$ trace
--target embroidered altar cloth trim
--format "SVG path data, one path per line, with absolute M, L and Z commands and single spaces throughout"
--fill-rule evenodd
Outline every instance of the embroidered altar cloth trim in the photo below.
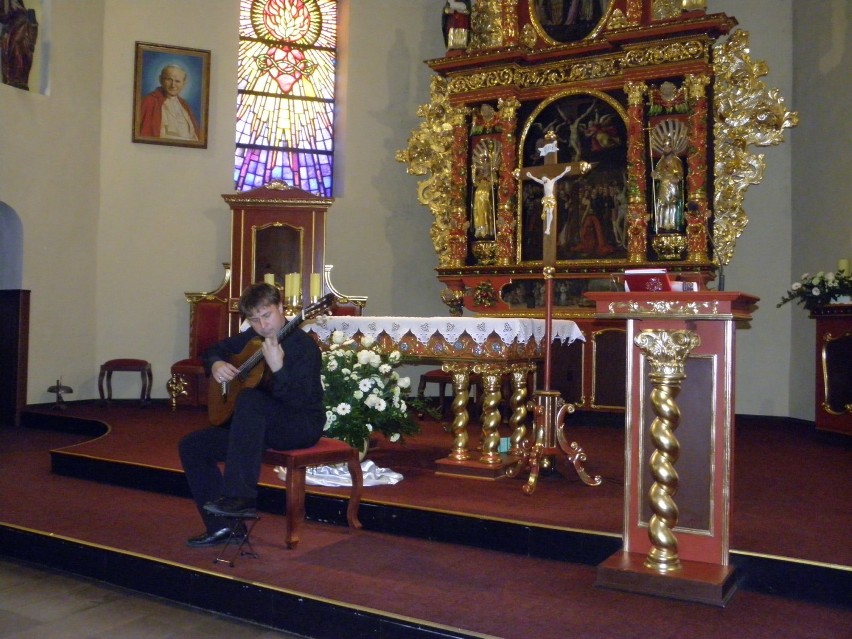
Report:
M 319 316 L 301 325 L 306 330 L 312 330 L 324 341 L 329 340 L 333 331 L 340 330 L 349 340 L 358 332 L 375 340 L 383 331 L 397 343 L 409 332 L 422 344 L 426 344 L 436 332 L 450 343 L 456 342 L 462 334 L 467 333 L 477 344 L 482 345 L 492 333 L 496 333 L 505 344 L 526 344 L 533 338 L 539 345 L 545 337 L 545 320 L 528 318 L 400 317 L 385 317 Z M 570 343 L 578 339 L 585 340 L 576 323 L 570 320 L 552 320 L 551 333 L 552 339 Z

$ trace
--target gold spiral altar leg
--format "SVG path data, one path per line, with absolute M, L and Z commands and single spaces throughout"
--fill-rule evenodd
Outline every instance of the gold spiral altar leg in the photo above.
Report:
M 469 414 L 467 409 L 469 398 L 469 367 L 464 364 L 443 364 L 442 369 L 452 375 L 454 392 L 454 396 L 452 404 L 453 420 L 452 424 L 453 442 L 452 449 L 448 457 L 452 460 L 459 461 L 464 461 L 469 459 L 471 455 L 468 449 L 468 437 L 467 428 L 469 420 Z
M 482 451 L 479 462 L 489 465 L 498 465 L 502 463 L 502 458 L 499 452 L 499 428 L 502 418 L 499 409 L 501 401 L 502 368 L 495 365 L 478 365 L 474 368 L 480 375 L 483 387 L 483 395 L 481 408 L 482 414 Z
M 522 446 L 526 436 L 526 424 L 528 413 L 526 405 L 528 374 L 535 369 L 534 365 L 523 365 L 513 365 L 510 370 L 512 389 L 512 394 L 510 400 L 511 415 L 509 419 L 509 426 L 511 431 L 510 442 L 510 454 L 520 457 L 523 453 Z
M 654 481 L 649 491 L 650 506 L 653 514 L 650 520 L 648 532 L 652 547 L 645 561 L 645 566 L 662 573 L 680 570 L 681 564 L 678 554 L 678 544 L 673 529 L 677 524 L 679 511 L 673 498 L 679 488 L 679 478 L 674 466 L 679 456 L 679 444 L 674 433 L 679 424 L 680 412 L 675 400 L 686 376 L 684 371 L 685 361 L 689 353 L 700 344 L 700 338 L 695 332 L 686 330 L 667 331 L 663 330 L 644 330 L 634 339 L 635 344 L 647 356 L 651 369 L 649 378 L 653 386 L 651 400 L 656 416 L 650 428 L 650 433 L 655 449 L 650 458 L 650 468 Z

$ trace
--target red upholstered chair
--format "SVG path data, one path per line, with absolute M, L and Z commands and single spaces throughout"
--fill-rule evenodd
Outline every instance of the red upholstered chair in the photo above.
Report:
M 317 444 L 309 448 L 285 451 L 270 449 L 266 450 L 263 457 L 263 463 L 286 468 L 286 520 L 287 528 L 285 540 L 288 548 L 293 549 L 298 544 L 301 525 L 305 517 L 306 468 L 314 466 L 346 463 L 353 481 L 347 508 L 347 519 L 349 527 L 359 530 L 362 526 L 358 518 L 358 513 L 363 485 L 363 478 L 358 451 L 347 444 L 339 440 L 322 437 Z
M 208 348 L 227 336 L 228 324 L 228 310 L 226 300 L 209 294 L 201 298 L 190 301 L 190 326 L 189 357 L 174 363 L 171 367 L 171 377 L 167 384 L 172 410 L 176 408 L 178 400 L 182 398 L 189 406 L 207 406 L 208 382 L 200 355 Z

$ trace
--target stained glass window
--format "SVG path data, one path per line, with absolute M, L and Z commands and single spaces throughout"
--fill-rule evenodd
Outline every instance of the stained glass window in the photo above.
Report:
M 337 0 L 240 0 L 238 75 L 238 97 L 235 166 L 235 184 L 238 191 L 250 190 L 276 180 L 324 197 L 332 197 L 334 97 L 337 30 Z

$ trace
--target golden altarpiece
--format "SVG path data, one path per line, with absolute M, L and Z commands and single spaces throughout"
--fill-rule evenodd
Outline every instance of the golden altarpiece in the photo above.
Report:
M 545 311 L 543 266 L 554 266 L 553 317 L 575 320 L 587 337 L 582 349 L 559 349 L 554 357 L 554 387 L 580 409 L 623 410 L 623 386 L 611 381 L 625 378 L 625 331 L 623 321 L 594 319 L 595 307 L 585 292 L 622 290 L 619 275 L 627 268 L 664 267 L 673 277 L 706 289 L 733 256 L 736 240 L 748 222 L 742 205 L 748 186 L 762 180 L 763 157 L 748 148 L 782 142 L 783 129 L 797 123 L 776 90 L 765 87 L 766 64 L 750 58 L 748 35 L 731 16 L 708 12 L 703 0 L 479 0 L 455 4 L 466 15 L 463 30 L 450 33 L 446 57 L 427 61 L 433 72 L 429 102 L 417 111 L 423 120 L 397 158 L 412 174 L 426 176 L 418 185 L 418 199 L 434 216 L 430 233 L 437 259 L 437 278 L 446 286 L 441 297 L 453 314 L 542 317 Z

